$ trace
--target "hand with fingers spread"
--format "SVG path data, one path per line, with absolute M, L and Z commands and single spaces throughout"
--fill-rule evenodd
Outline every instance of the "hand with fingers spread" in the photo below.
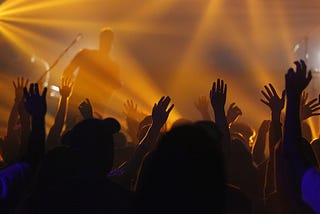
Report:
M 157 102 L 159 103 L 155 103 L 154 106 L 152 110 L 152 117 L 153 121 L 152 126 L 154 126 L 160 128 L 165 124 L 170 113 L 174 107 L 174 104 L 172 104 L 169 108 L 170 101 L 171 101 L 170 97 L 166 96 L 165 98 L 164 96 Z
M 93 113 L 92 106 L 89 99 L 88 98 L 84 100 L 79 106 L 79 108 L 78 106 L 80 112 L 84 119 L 88 119 L 93 118 Z
M 225 84 L 223 80 L 217 79 L 217 82 L 214 82 L 210 91 L 210 98 L 212 107 L 214 111 L 215 119 L 215 121 L 223 136 L 221 141 L 223 146 L 224 145 L 226 150 L 230 149 L 229 146 L 231 141 L 230 134 L 229 126 L 225 112 L 224 105 L 225 107 L 227 92 L 227 84 Z
M 207 97 L 205 96 L 200 96 L 194 103 L 194 105 L 198 111 L 199 111 L 201 115 L 204 120 L 211 120 L 211 119 L 209 111 L 209 101 Z
M 70 97 L 72 93 L 73 83 L 71 79 L 69 78 L 62 78 L 62 84 L 60 88 L 59 89 L 61 97 L 66 98 L 70 98 Z
M 32 83 L 31 85 L 30 83 L 29 92 L 25 86 L 24 88 L 25 106 L 27 111 L 33 116 L 31 117 L 44 117 L 46 113 L 47 109 L 46 98 L 47 88 L 44 88 L 44 89 L 41 95 L 40 95 L 39 91 L 39 87 L 37 83 Z
M 303 90 L 300 101 L 301 105 L 304 104 L 306 104 L 308 99 L 308 93 L 304 91 Z
M 225 109 L 224 108 L 226 101 L 227 88 L 227 84 L 224 83 L 224 80 L 217 79 L 217 82 L 214 82 L 210 91 L 210 96 L 211 104 L 214 110 L 223 109 Z
M 26 145 L 27 149 L 26 159 L 35 170 L 43 157 L 45 153 L 45 135 L 46 137 L 45 128 L 45 115 L 47 110 L 46 97 L 47 90 L 46 86 L 40 96 L 39 87 L 37 83 L 30 83 L 29 92 L 25 86 L 24 89 L 24 100 L 26 109 L 31 115 L 31 122 L 32 126 L 30 135 L 28 145 Z
M 302 91 L 307 87 L 310 82 L 312 78 L 311 70 L 310 72 L 309 70 L 307 74 L 307 67 L 304 61 L 300 60 L 301 61 L 296 61 L 294 62 L 296 66 L 296 70 L 295 72 L 293 68 L 290 68 L 285 76 L 286 84 L 286 93 L 288 97 L 300 98 Z
M 24 77 L 19 78 L 18 76 L 16 83 L 15 81 L 13 81 L 13 85 L 15 90 L 15 101 L 18 102 L 22 101 L 24 93 L 24 87 L 28 87 L 29 80 L 28 79 L 24 80 Z
M 284 107 L 285 101 L 285 91 L 282 91 L 281 98 L 271 83 L 268 84 L 264 86 L 265 91 L 261 90 L 261 92 L 265 99 L 261 99 L 261 102 L 268 106 L 271 110 L 272 117 L 271 121 L 264 121 L 261 125 L 258 135 L 259 138 L 257 140 L 256 147 L 254 150 L 254 156 L 256 160 L 265 160 L 265 158 L 269 156 L 269 161 L 268 159 L 267 164 L 265 182 L 265 186 L 264 190 L 265 194 L 269 194 L 269 193 L 274 191 L 275 187 L 274 174 L 274 149 L 276 144 L 281 138 L 281 127 L 280 118 L 281 112 Z M 269 155 L 267 156 L 264 155 L 267 133 L 269 130 Z M 260 158 L 263 157 L 263 159 Z
M 20 111 L 24 113 L 26 113 L 26 117 L 30 116 L 29 115 L 29 114 L 25 112 L 23 94 L 24 96 L 24 87 L 27 87 L 28 83 L 28 80 L 25 81 L 23 77 L 18 77 L 16 81 L 13 81 L 13 85 L 15 90 L 15 97 L 14 104 L 11 110 L 8 121 L 7 132 L 7 137 L 15 137 L 16 133 L 14 130 L 19 117 L 19 113 Z M 21 118 L 20 116 L 20 120 L 21 122 Z
M 300 120 L 302 121 L 308 119 L 309 117 L 316 116 L 320 115 L 320 113 L 316 111 L 320 110 L 320 104 L 317 99 L 317 98 L 312 99 L 311 101 L 307 102 L 308 94 L 309 93 L 303 93 L 301 97 L 300 110 Z
M 173 103 L 169 108 L 169 105 L 171 100 L 169 96 L 164 97 L 164 95 L 158 102 L 154 104 L 152 111 L 152 118 L 153 122 L 144 138 L 140 141 L 136 150 L 133 156 L 126 163 L 121 166 L 122 170 L 126 171 L 129 177 L 134 178 L 137 176 L 137 172 L 146 154 L 151 151 L 156 147 L 158 136 L 159 138 L 161 127 L 165 124 L 170 113 L 174 107 Z
M 301 148 L 302 142 L 301 122 L 300 117 L 300 109 L 301 95 L 312 79 L 311 71 L 307 72 L 307 67 L 304 60 L 294 62 L 297 70 L 290 68 L 285 76 L 285 88 L 287 96 L 287 101 L 286 112 L 283 135 L 283 141 L 279 143 L 276 154 L 277 164 L 276 170 L 277 180 L 277 188 L 283 192 L 284 196 L 292 199 L 301 197 L 301 186 L 297 185 L 296 181 L 301 181 L 305 172 L 310 166 L 310 162 L 306 159 L 305 152 L 302 152 Z
M 60 94 L 60 99 L 58 105 L 54 123 L 52 127 L 50 129 L 47 138 L 47 147 L 45 147 L 49 150 L 57 146 L 60 138 L 64 123 L 65 123 L 66 119 L 67 111 L 69 104 L 69 99 L 72 93 L 72 89 L 73 85 L 71 79 L 67 79 L 63 78 L 62 79 L 61 87 L 59 88 Z
M 241 109 L 237 106 L 236 107 L 235 103 L 232 103 L 229 107 L 228 111 L 227 112 L 227 121 L 229 125 L 229 126 L 237 120 L 242 114 L 242 113 Z
M 124 113 L 127 118 L 129 118 L 134 119 L 139 121 L 143 119 L 146 115 L 139 111 L 138 112 L 138 107 L 136 103 L 131 99 L 128 99 L 124 104 Z
M 269 83 L 269 88 L 266 84 L 264 87 L 266 91 L 261 90 L 262 95 L 264 96 L 266 100 L 262 99 L 261 98 L 261 102 L 268 106 L 271 110 L 274 113 L 278 113 L 279 115 L 281 111 L 284 107 L 285 99 L 285 91 L 282 91 L 281 99 L 278 95 L 275 89 L 271 83 Z

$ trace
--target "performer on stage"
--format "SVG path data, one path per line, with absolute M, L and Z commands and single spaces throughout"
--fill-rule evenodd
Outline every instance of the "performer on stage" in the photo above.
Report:
M 114 38 L 114 32 L 109 28 L 103 28 L 100 33 L 100 42 L 98 50 L 94 50 L 84 49 L 79 52 L 78 53 L 64 71 L 63 76 L 65 78 L 70 78 L 74 80 L 74 85 L 73 94 L 71 99 L 75 102 L 77 102 L 77 105 L 85 99 L 88 98 L 94 103 L 105 103 L 115 90 L 121 87 L 119 76 L 120 75 L 119 68 L 116 62 L 111 59 L 109 54 L 111 50 Z M 103 87 L 98 88 L 96 87 L 101 86 L 101 80 L 103 83 Z M 100 83 L 99 85 L 98 80 Z

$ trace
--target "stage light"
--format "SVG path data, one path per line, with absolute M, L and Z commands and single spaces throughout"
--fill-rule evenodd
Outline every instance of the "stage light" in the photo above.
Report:
M 60 96 L 59 87 L 54 85 L 50 85 L 49 88 L 50 93 L 49 94 L 51 98 L 59 98 Z
M 53 91 L 58 92 L 59 92 L 59 87 L 54 85 L 51 85 L 50 87 Z
M 294 52 L 297 52 L 300 47 L 300 44 L 296 44 L 294 48 Z

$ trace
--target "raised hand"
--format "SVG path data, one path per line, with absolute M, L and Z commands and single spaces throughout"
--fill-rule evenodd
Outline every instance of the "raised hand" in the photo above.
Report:
M 87 97 L 79 106 L 79 108 L 78 106 L 80 112 L 84 119 L 94 118 L 93 117 L 93 113 L 92 106 L 89 99 Z
M 143 119 L 146 115 L 142 113 L 139 110 L 138 112 L 138 107 L 136 103 L 133 100 L 129 99 L 123 104 L 124 106 L 124 113 L 127 118 L 135 119 L 139 121 L 139 120 Z
M 307 93 L 303 93 L 301 97 L 300 110 L 300 120 L 302 121 L 307 119 L 310 117 L 320 115 L 320 114 L 319 112 L 316 111 L 320 110 L 320 104 L 317 99 L 318 98 L 315 98 L 308 102 L 306 102 L 308 95 Z
M 196 108 L 200 113 L 201 114 L 203 119 L 206 120 L 211 120 L 210 114 L 209 111 L 209 101 L 207 97 L 205 96 L 200 96 L 194 103 L 194 104 Z
M 24 77 L 19 78 L 18 76 L 16 83 L 15 81 L 13 81 L 13 85 L 15 90 L 15 101 L 18 102 L 22 101 L 22 99 L 24 95 L 24 87 L 27 87 L 29 82 L 29 80 L 28 79 L 24 80 Z
M 59 89 L 60 95 L 64 98 L 68 98 L 70 97 L 72 93 L 73 83 L 71 79 L 69 78 L 62 78 L 62 83 L 60 88 Z
M 285 98 L 285 91 L 282 91 L 281 99 L 278 95 L 275 89 L 271 83 L 269 83 L 269 88 L 266 84 L 264 87 L 266 91 L 261 90 L 262 95 L 264 96 L 266 100 L 262 99 L 261 98 L 261 102 L 268 106 L 271 110 L 273 112 L 275 112 L 280 113 L 283 108 L 284 108 Z
M 237 105 L 236 107 L 235 103 L 232 103 L 229 107 L 227 113 L 227 121 L 229 125 L 229 126 L 238 119 L 241 114 L 242 116 L 242 112 L 241 110 Z
M 310 72 L 309 70 L 307 75 L 307 67 L 304 61 L 302 60 L 301 60 L 299 61 L 294 62 L 296 66 L 296 70 L 295 72 L 293 68 L 290 68 L 285 76 L 286 82 L 286 92 L 288 97 L 293 97 L 297 98 L 297 96 L 300 100 L 300 96 L 303 90 L 307 87 L 310 82 L 312 78 L 311 70 Z
M 308 93 L 304 91 L 303 91 L 301 96 L 301 100 L 300 101 L 301 105 L 303 104 L 307 104 L 306 103 L 308 99 Z
M 204 112 L 208 112 L 209 110 L 209 101 L 206 96 L 200 96 L 197 101 L 194 102 L 194 105 L 196 108 L 200 113 Z
M 253 148 L 253 155 L 252 153 L 255 162 L 258 164 L 262 163 L 266 158 L 264 152 L 266 143 L 267 133 L 268 133 L 271 121 L 269 120 L 263 120 L 258 130 L 256 141 Z
M 41 95 L 40 95 L 39 91 L 39 87 L 37 83 L 32 83 L 31 85 L 30 83 L 29 92 L 25 86 L 24 88 L 25 106 L 27 111 L 34 117 L 44 117 L 46 113 L 47 109 L 46 98 L 47 88 L 45 87 Z
M 160 128 L 165 124 L 170 113 L 174 107 L 174 104 L 173 104 L 168 108 L 169 105 L 171 100 L 170 97 L 166 96 L 165 98 L 164 96 L 157 102 L 159 103 L 155 103 L 153 108 L 152 111 L 152 116 L 153 122 L 152 126 L 154 126 Z
M 223 80 L 217 79 L 217 82 L 214 82 L 210 91 L 210 96 L 211 104 L 214 110 L 220 109 L 224 109 L 224 108 L 226 101 L 227 88 L 227 84 L 225 84 Z
M 259 128 L 259 132 L 263 133 L 267 133 L 269 130 L 271 121 L 269 120 L 263 120 L 263 121 L 260 126 Z

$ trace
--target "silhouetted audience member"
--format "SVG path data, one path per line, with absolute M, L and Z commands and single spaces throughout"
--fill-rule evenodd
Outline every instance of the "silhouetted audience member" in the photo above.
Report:
M 140 142 L 146 135 L 148 131 L 152 124 L 152 117 L 153 116 L 149 115 L 143 118 L 138 125 L 137 136 L 138 142 Z
M 102 29 L 100 36 L 100 50 L 81 50 L 64 71 L 59 102 L 55 119 L 47 137 L 45 117 L 47 112 L 46 87 L 41 94 L 37 83 L 33 83 L 28 87 L 28 80 L 20 78 L 13 82 L 15 93 L 14 102 L 9 117 L 6 136 L 0 139 L 1 164 L 0 169 L 0 213 L 17 214 L 85 213 L 131 213 L 135 214 L 156 213 L 224 213 L 228 214 L 245 213 L 320 213 L 320 140 L 316 139 L 311 142 L 312 132 L 307 119 L 320 115 L 320 97 L 308 100 L 308 93 L 304 92 L 313 77 L 303 60 L 294 62 L 296 69 L 290 68 L 285 76 L 285 88 L 280 95 L 271 83 L 264 86 L 261 102 L 268 107 L 272 117 L 262 120 L 256 135 L 255 129 L 245 122 L 237 121 L 243 112 L 235 103 L 231 103 L 226 112 L 225 107 L 227 100 L 227 85 L 221 78 L 213 82 L 209 95 L 199 97 L 193 104 L 204 119 L 194 122 L 186 117 L 175 120 L 169 130 L 167 126 L 167 120 L 174 107 L 169 96 L 163 96 L 156 102 L 148 115 L 139 110 L 137 105 L 131 98 L 124 103 L 124 113 L 127 130 L 120 132 L 121 124 L 115 119 L 110 117 L 103 119 L 102 115 L 94 111 L 89 99 L 96 77 L 107 77 L 106 84 L 107 89 L 92 97 L 93 101 L 101 98 L 101 93 L 106 99 L 120 86 L 118 65 L 109 56 L 114 36 L 112 29 Z M 75 91 L 77 103 L 77 113 L 67 115 L 69 101 L 73 86 L 73 78 L 75 82 Z M 285 108 L 285 120 L 281 120 L 283 110 Z
M 225 182 L 222 155 L 219 146 L 220 134 L 218 130 L 212 130 L 215 134 L 215 138 L 209 135 L 201 125 L 189 124 L 176 127 L 172 129 L 162 137 L 156 150 L 149 154 L 144 161 L 138 182 L 137 189 L 140 200 L 140 213 L 220 213 L 224 210 L 225 194 Z
M 315 160 L 312 164 L 309 157 L 311 149 L 304 149 L 306 141 L 302 137 L 301 126 L 300 103 L 302 92 L 309 84 L 312 78 L 311 71 L 307 72 L 307 67 L 304 61 L 295 61 L 296 69 L 290 68 L 285 76 L 285 86 L 287 102 L 286 111 L 286 116 L 284 126 L 284 133 L 283 142 L 280 143 L 276 153 L 276 166 L 277 188 L 285 211 L 289 213 L 314 213 L 312 209 L 319 214 L 320 208 L 319 203 L 314 203 L 320 199 L 317 195 L 319 188 L 316 187 L 319 182 L 315 175 L 317 175 Z M 311 146 L 307 143 L 309 148 Z
M 256 134 L 255 130 L 247 124 L 242 122 L 234 122 L 230 127 L 231 140 L 232 139 L 237 139 L 241 141 L 246 146 L 249 151 L 251 151 L 254 142 L 254 138 Z
M 122 132 L 118 132 L 113 135 L 114 139 L 114 155 L 113 168 L 116 168 L 120 166 L 126 161 L 130 159 L 133 155 L 135 150 L 135 145 L 127 141 L 127 139 L 124 133 Z
M 130 193 L 108 179 L 107 174 L 112 168 L 114 155 L 113 134 L 120 130 L 120 125 L 114 118 L 108 118 L 103 120 L 95 119 L 88 119 L 83 121 L 78 124 L 71 130 L 67 139 L 69 142 L 69 147 L 58 147 L 48 153 L 40 168 L 37 182 L 33 190 L 32 196 L 26 200 L 21 210 L 27 209 L 32 213 L 128 213 L 132 212 L 133 197 Z

